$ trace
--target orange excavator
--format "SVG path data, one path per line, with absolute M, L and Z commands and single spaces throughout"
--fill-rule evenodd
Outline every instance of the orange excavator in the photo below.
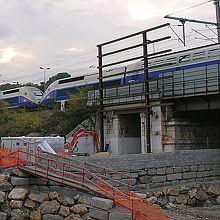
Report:
M 93 137 L 94 144 L 96 148 L 96 152 L 98 152 L 100 151 L 100 147 L 99 136 L 97 132 L 91 131 L 86 131 L 83 129 L 79 129 L 73 136 L 71 143 L 65 143 L 64 147 L 65 149 L 65 150 L 58 153 L 58 155 L 63 156 L 70 156 L 75 154 L 78 150 L 77 144 L 80 137 L 86 137 L 90 136 Z

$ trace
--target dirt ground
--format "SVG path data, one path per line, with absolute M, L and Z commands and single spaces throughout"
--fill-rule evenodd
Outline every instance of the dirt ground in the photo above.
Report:
M 211 205 L 213 206 L 199 207 L 195 207 L 191 208 L 186 206 L 179 206 L 172 209 L 173 210 L 166 211 L 166 213 L 170 216 L 172 220 L 220 220 L 220 205 Z

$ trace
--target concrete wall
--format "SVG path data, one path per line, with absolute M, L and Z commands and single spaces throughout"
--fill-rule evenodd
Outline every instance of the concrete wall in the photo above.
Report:
M 90 162 L 121 171 L 128 173 L 130 173 L 133 179 L 132 182 L 135 189 L 145 189 L 166 186 L 172 185 L 183 184 L 190 182 L 203 182 L 216 180 L 220 180 L 220 150 L 216 149 L 210 149 L 206 150 L 193 150 L 162 153 L 149 154 L 141 155 L 125 155 L 113 156 L 101 158 L 95 157 L 80 157 L 81 160 Z

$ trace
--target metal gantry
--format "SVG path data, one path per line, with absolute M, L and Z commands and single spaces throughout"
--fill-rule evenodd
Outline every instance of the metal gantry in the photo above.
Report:
M 164 36 L 159 38 L 153 39 L 148 39 L 148 34 L 166 27 L 170 25 L 169 23 L 164 23 L 166 24 L 159 25 L 148 29 L 115 39 L 101 44 L 97 45 L 98 51 L 98 59 L 99 81 L 99 115 L 100 137 L 101 151 L 104 151 L 104 112 L 105 112 L 103 100 L 103 90 L 109 88 L 113 88 L 109 86 L 103 85 L 103 80 L 108 80 L 108 78 L 115 76 L 124 76 L 130 72 L 122 72 L 110 75 L 103 75 L 104 68 L 109 67 L 113 67 L 116 65 L 127 63 L 133 61 L 139 60 L 143 60 L 143 68 L 135 70 L 135 72 L 139 71 L 143 71 L 144 75 L 145 91 L 145 104 L 146 124 L 147 152 L 151 153 L 150 138 L 150 115 L 151 111 L 150 107 L 149 90 L 149 82 L 148 59 L 151 57 L 155 57 L 172 51 L 169 49 L 158 51 L 153 53 L 149 53 L 148 46 L 150 44 L 154 44 L 163 41 L 165 41 L 171 38 L 170 36 Z M 127 59 L 120 58 L 115 62 L 108 63 L 103 65 L 103 59 L 111 55 L 117 54 L 121 54 L 123 52 L 131 50 L 137 48 L 142 48 L 142 54 L 139 56 L 133 56 Z M 122 41 L 126 42 L 126 41 L 135 37 L 141 37 L 142 39 L 141 43 L 134 44 L 128 47 L 122 47 L 121 49 L 113 50 L 107 53 L 103 53 L 105 47 Z

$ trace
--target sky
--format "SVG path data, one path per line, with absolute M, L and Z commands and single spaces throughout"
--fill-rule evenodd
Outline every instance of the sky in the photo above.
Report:
M 98 0 L 0 0 L 0 84 L 4 83 L 27 82 L 39 83 L 43 81 L 43 70 L 39 67 L 50 68 L 46 73 L 46 79 L 59 72 L 68 72 L 74 76 L 95 72 L 97 63 L 97 50 L 96 45 L 116 38 L 168 22 L 170 22 L 174 30 L 181 36 L 181 27 L 177 26 L 179 22 L 162 18 L 168 14 L 179 17 L 184 17 L 215 22 L 215 9 L 212 1 L 196 7 L 189 8 L 208 1 L 204 0 Z M 216 41 L 216 38 L 214 26 L 209 26 L 209 28 L 204 25 L 187 23 L 186 27 L 187 43 L 188 46 L 212 43 L 210 40 L 205 40 L 203 36 L 195 33 L 192 28 L 197 30 Z M 173 37 L 167 45 L 177 49 L 183 49 L 182 44 L 171 30 L 167 28 L 164 33 Z M 157 34 L 154 37 L 161 35 Z

